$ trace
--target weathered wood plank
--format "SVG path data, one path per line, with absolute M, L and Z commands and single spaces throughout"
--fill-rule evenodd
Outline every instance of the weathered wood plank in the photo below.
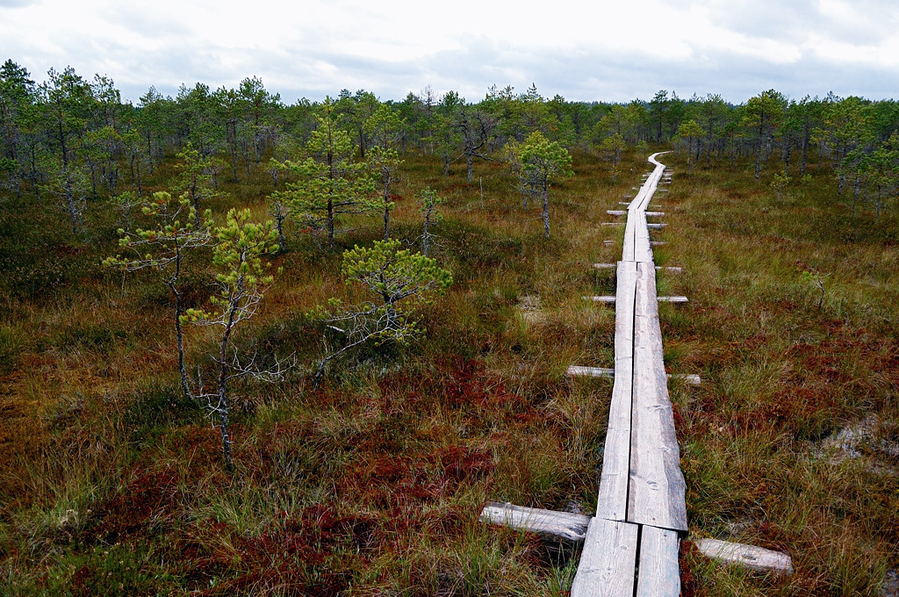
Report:
M 647 223 L 647 228 L 651 230 L 660 230 L 668 226 L 664 223 Z
M 688 384 L 697 386 L 701 385 L 701 376 L 694 374 L 669 374 L 668 379 L 681 380 Z
M 616 227 L 626 225 L 622 222 L 604 222 L 600 224 L 603 226 L 614 227 Z
M 678 557 L 679 551 L 679 537 L 675 531 L 660 529 L 644 525 L 641 529 L 638 579 L 636 597 L 678 597 L 680 593 L 680 578 Z
M 652 261 L 652 254 L 650 246 L 650 241 L 648 225 L 646 220 L 645 211 L 641 210 L 631 213 L 629 220 L 633 219 L 635 223 L 635 252 L 634 260 L 640 262 L 648 262 Z
M 610 520 L 625 521 L 627 513 L 627 495 L 629 478 L 632 402 L 634 311 L 636 287 L 637 267 L 635 263 L 621 261 L 618 265 L 616 276 L 616 295 L 620 300 L 616 305 L 614 350 L 615 360 L 614 381 L 611 400 L 597 504 L 597 516 Z
M 662 217 L 666 215 L 665 212 L 647 211 L 646 214 L 647 217 Z
M 615 269 L 617 268 L 617 264 L 611 263 L 596 263 L 592 266 L 597 269 Z
M 606 211 L 607 215 L 618 216 L 622 216 L 627 215 L 627 211 L 623 210 L 608 210 Z
M 593 295 L 582 297 L 586 300 L 591 300 L 595 302 L 606 303 L 611 304 L 616 302 L 616 297 L 609 295 Z M 687 297 L 679 296 L 660 296 L 655 298 L 657 298 L 658 302 L 679 303 L 684 303 L 688 302 Z M 632 261 L 627 263 L 637 263 Z
M 636 561 L 638 526 L 625 523 L 609 521 L 599 518 L 593 518 L 589 525 L 579 566 L 571 587 L 570 597 L 633 597 Z
M 514 529 L 536 533 L 547 538 L 560 540 L 573 544 L 579 544 L 584 541 L 591 516 L 516 506 L 509 503 L 488 502 L 482 510 L 479 520 L 484 523 L 503 525 Z
M 713 539 L 703 539 L 695 543 L 697 547 L 705 556 L 730 564 L 737 564 L 758 571 L 790 574 L 794 571 L 790 557 L 783 553 L 743 544 L 727 542 Z
M 685 484 L 680 467 L 679 449 L 675 435 L 672 408 L 667 389 L 667 377 L 664 369 L 661 334 L 658 319 L 658 310 L 655 287 L 655 268 L 649 264 L 639 263 L 638 268 L 634 324 L 634 374 L 628 520 L 632 522 L 667 529 L 686 531 Z
M 608 378 L 613 378 L 615 373 L 614 368 L 604 368 L 592 367 L 576 366 L 572 365 L 567 368 L 566 375 L 573 377 L 585 377 Z
M 615 378 L 615 369 L 611 368 L 606 368 L 579 366 L 572 365 L 567 368 L 566 375 L 573 377 Z M 691 374 L 668 374 L 668 379 L 680 380 L 692 385 L 701 385 L 701 379 L 699 375 Z

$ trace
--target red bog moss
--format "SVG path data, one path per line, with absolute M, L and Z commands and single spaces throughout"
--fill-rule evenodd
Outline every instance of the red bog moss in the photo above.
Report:
M 170 524 L 175 516 L 180 493 L 178 488 L 176 475 L 169 471 L 153 472 L 140 470 L 121 492 L 101 503 L 96 511 L 97 523 L 89 533 L 88 538 L 113 544 L 137 535 L 147 535 L 151 527 L 164 527 Z

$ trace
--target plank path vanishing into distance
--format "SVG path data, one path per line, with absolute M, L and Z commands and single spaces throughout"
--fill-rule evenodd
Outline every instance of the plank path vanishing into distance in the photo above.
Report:
M 622 257 L 616 267 L 614 379 L 596 513 L 588 525 L 580 562 L 571 590 L 571 597 L 601 596 L 606 597 L 675 597 L 681 593 L 678 559 L 680 534 L 687 531 L 685 487 L 664 366 L 656 287 L 656 268 L 653 261 L 646 210 L 665 172 L 665 166 L 656 159 L 659 153 L 649 157 L 654 169 L 627 208 Z

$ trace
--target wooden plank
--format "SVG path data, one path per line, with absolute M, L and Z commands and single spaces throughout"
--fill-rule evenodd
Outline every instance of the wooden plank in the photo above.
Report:
M 613 368 L 604 368 L 592 367 L 576 366 L 572 365 L 567 368 L 566 375 L 573 377 L 585 377 L 608 378 L 613 378 L 615 371 Z
M 546 538 L 560 540 L 573 544 L 579 544 L 584 541 L 591 517 L 585 515 L 516 506 L 509 503 L 488 502 L 482 510 L 479 520 L 484 523 L 503 525 L 518 530 L 536 533 Z
M 638 526 L 625 523 L 609 521 L 599 518 L 593 518 L 589 525 L 578 569 L 572 584 L 570 597 L 633 597 L 636 565 Z
M 592 266 L 597 269 L 615 269 L 617 268 L 617 264 L 611 263 L 596 263 Z
M 620 374 L 615 375 L 603 456 L 603 464 L 601 472 L 597 500 L 596 517 L 612 521 L 625 521 L 627 517 L 630 458 L 632 379 L 632 360 L 622 359 L 615 363 Z
M 596 515 L 609 520 L 625 521 L 627 513 L 627 496 L 629 477 L 632 404 L 634 304 L 636 288 L 637 266 L 632 262 L 619 262 L 616 277 L 616 295 L 619 299 L 616 306 L 614 348 L 615 368 L 614 379 L 604 451 L 597 504 Z
M 647 262 L 652 261 L 652 253 L 650 247 L 650 240 L 648 227 L 644 210 L 640 210 L 633 214 L 629 219 L 634 218 L 635 222 L 635 261 L 642 262 Z
M 702 539 L 696 543 L 697 548 L 706 556 L 729 564 L 737 564 L 758 571 L 790 574 L 794 571 L 790 557 L 783 553 L 743 544 L 726 542 L 713 539 Z
M 641 529 L 638 579 L 636 597 L 678 597 L 680 593 L 680 577 L 678 557 L 679 553 L 679 538 L 676 532 L 643 525 Z
M 625 224 L 622 222 L 604 222 L 600 224 L 603 226 L 621 226 Z
M 616 302 L 616 296 L 584 296 L 583 298 L 587 300 L 591 300 L 595 302 L 612 304 Z
M 606 211 L 607 215 L 618 216 L 623 216 L 627 214 L 628 213 L 624 210 L 608 210 Z
M 646 214 L 649 217 L 661 217 L 665 216 L 665 212 L 647 211 Z
M 647 223 L 647 228 L 653 230 L 660 230 L 666 227 L 668 225 L 664 223 Z
M 675 434 L 672 408 L 667 389 L 667 377 L 664 369 L 661 332 L 659 326 L 655 284 L 655 268 L 649 264 L 639 263 L 637 279 L 634 324 L 634 374 L 630 471 L 628 502 L 628 521 L 666 529 L 686 531 L 685 484 L 680 467 L 679 449 Z
M 668 375 L 668 379 L 681 380 L 686 383 L 697 386 L 701 385 L 701 378 L 699 375 L 691 374 L 672 374 Z
M 574 377 L 614 378 L 616 369 L 610 368 L 589 367 L 572 365 L 567 368 L 566 375 Z M 667 379 L 680 380 L 692 385 L 701 385 L 701 379 L 699 375 L 691 374 L 669 374 Z
M 616 297 L 607 295 L 594 295 L 592 296 L 584 296 L 584 300 L 591 300 L 595 302 L 612 304 L 616 302 Z M 659 302 L 678 303 L 684 303 L 688 302 L 687 297 L 679 296 L 661 296 L 656 298 Z M 628 263 L 636 263 L 632 261 Z

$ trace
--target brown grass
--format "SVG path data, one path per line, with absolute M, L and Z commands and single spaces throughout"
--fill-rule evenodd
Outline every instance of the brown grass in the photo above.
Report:
M 463 172 L 444 179 L 436 161 L 409 154 L 391 225 L 394 235 L 414 246 L 420 230 L 414 193 L 428 184 L 446 198 L 435 256 L 456 278 L 446 295 L 414 313 L 426 335 L 410 347 L 368 347 L 332 368 L 322 387 L 310 388 L 309 373 L 324 352 L 322 328 L 304 314 L 334 296 L 353 302 L 363 295 L 340 280 L 338 256 L 293 233 L 288 253 L 272 260 L 283 269 L 256 318 L 238 332 L 237 347 L 300 356 L 300 367 L 281 385 L 242 382 L 234 387 L 235 474 L 222 471 L 217 431 L 200 406 L 183 400 L 177 387 L 170 307 L 166 291 L 152 275 L 127 277 L 97 269 L 99 258 L 114 251 L 115 238 L 100 215 L 94 241 L 75 240 L 61 233 L 43 241 L 58 258 L 53 280 L 33 293 L 37 279 L 27 271 L 15 273 L 19 291 L 6 294 L 0 382 L 4 416 L 0 420 L 0 559 L 7 594 L 565 595 L 576 563 L 552 558 L 534 538 L 478 524 L 478 512 L 487 499 L 557 509 L 594 508 L 610 386 L 609 381 L 565 379 L 568 364 L 611 366 L 614 313 L 580 297 L 614 292 L 614 275 L 590 264 L 615 261 L 621 248 L 602 244 L 621 232 L 598 226 L 647 169 L 644 156 L 630 155 L 613 185 L 605 164 L 591 156 L 575 155 L 576 176 L 552 190 L 552 238 L 545 241 L 537 209 L 522 210 L 510 175 L 502 164 L 478 163 L 475 184 L 465 184 Z M 660 292 L 690 296 L 687 307 L 661 306 L 666 364 L 672 372 L 702 374 L 702 388 L 671 384 L 687 487 L 691 532 L 789 552 L 798 572 L 781 580 L 718 567 L 684 544 L 684 595 L 875 595 L 886 571 L 897 567 L 897 468 L 899 364 L 895 334 L 899 286 L 894 216 L 848 220 L 826 174 L 816 174 L 812 186 L 791 188 L 780 202 L 748 172 L 722 165 L 675 176 L 670 195 L 658 201 L 668 214 L 656 263 L 683 266 L 684 274 L 660 273 Z M 841 429 L 873 417 L 876 422 L 851 456 L 826 441 Z M 378 221 L 356 217 L 338 239 L 342 248 L 379 238 Z M 190 370 L 209 369 L 210 339 L 202 329 L 188 330 Z M 200 261 L 189 273 L 192 302 L 202 303 L 211 281 Z M 264 195 L 235 188 L 214 209 L 245 201 L 264 215 Z M 27 221 L 32 205 L 6 202 L 4 214 Z M 803 272 L 825 276 L 823 306 L 819 292 Z M 6 250 L 35 253 L 7 238 Z M 678 172 L 686 172 L 677 155 L 668 156 Z

